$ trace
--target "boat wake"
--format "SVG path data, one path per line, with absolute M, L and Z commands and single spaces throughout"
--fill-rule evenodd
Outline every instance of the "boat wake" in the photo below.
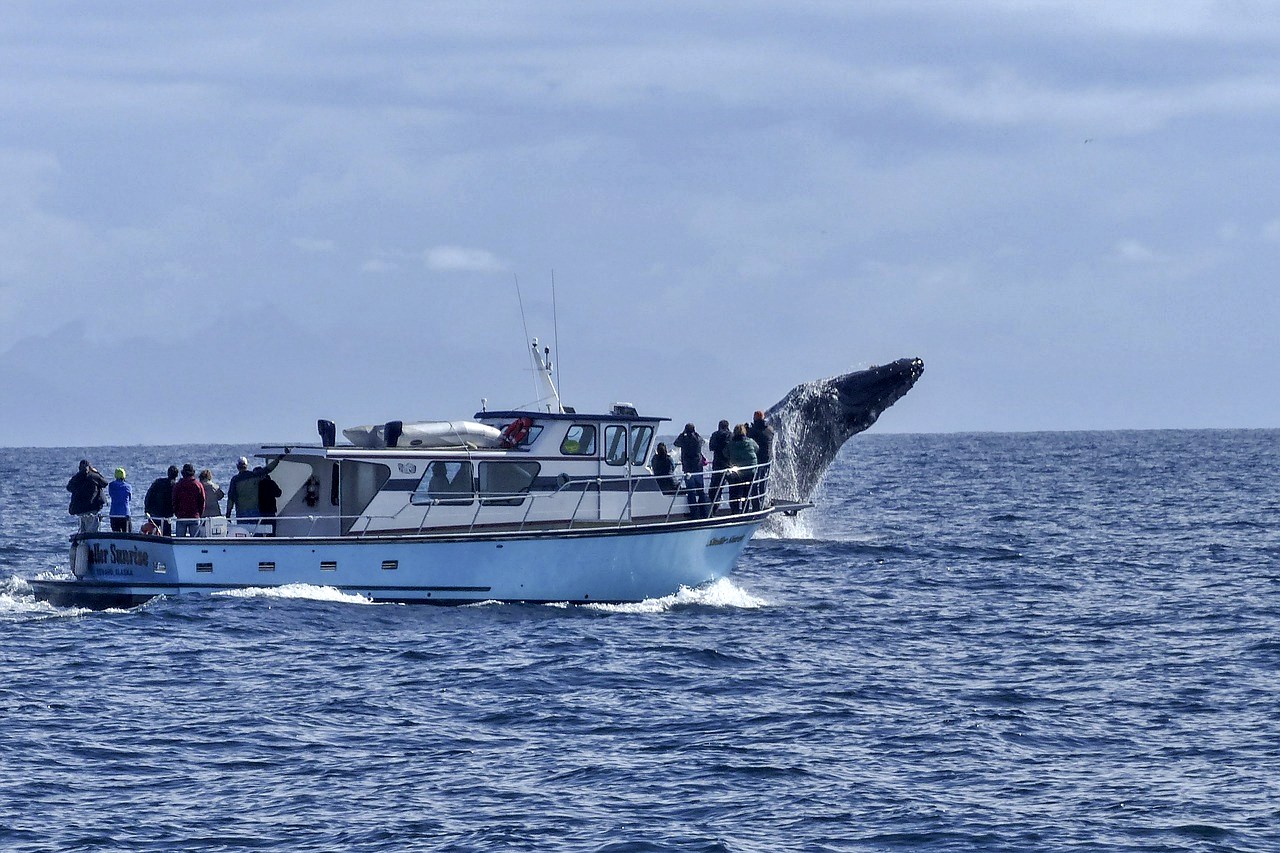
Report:
M 319 586 L 301 583 L 293 583 L 274 587 L 254 587 L 230 590 L 221 590 L 211 594 L 217 596 L 243 598 L 300 599 L 348 604 L 369 605 L 376 603 L 360 595 L 346 593 L 331 586 Z
M 585 604 L 581 607 L 607 612 L 629 614 L 658 614 L 691 607 L 707 607 L 733 609 L 758 609 L 768 605 L 767 601 L 748 592 L 737 586 L 729 578 L 723 578 L 707 586 L 695 588 L 682 587 L 674 594 L 638 602 L 618 604 Z

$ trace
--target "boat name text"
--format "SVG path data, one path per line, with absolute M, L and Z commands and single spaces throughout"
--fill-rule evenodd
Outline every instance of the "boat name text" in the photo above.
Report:
M 708 541 L 707 546 L 708 547 L 741 542 L 745 538 L 744 533 L 727 537 L 714 537 Z
M 150 558 L 147 551 L 134 547 L 129 549 L 118 548 L 113 544 L 106 548 L 94 543 L 89 550 L 89 564 L 109 564 L 116 565 L 149 566 Z

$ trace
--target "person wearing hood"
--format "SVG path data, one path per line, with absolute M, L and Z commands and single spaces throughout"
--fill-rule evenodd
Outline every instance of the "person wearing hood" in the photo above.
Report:
M 132 532 L 131 511 L 132 488 L 126 479 L 126 472 L 124 468 L 118 466 L 114 472 L 114 478 L 107 488 L 110 499 L 110 519 L 112 532 Z
M 88 460 L 81 460 L 76 474 L 72 475 L 65 489 L 72 494 L 68 511 L 70 515 L 80 517 L 80 532 L 97 531 L 99 521 L 98 512 L 106 503 L 102 492 L 107 486 L 107 482 Z
M 171 536 L 173 531 L 171 519 L 173 515 L 173 488 L 179 476 L 178 466 L 170 465 L 167 470 L 167 476 L 157 478 L 150 486 L 144 498 L 144 512 L 154 524 L 158 525 L 163 536 Z

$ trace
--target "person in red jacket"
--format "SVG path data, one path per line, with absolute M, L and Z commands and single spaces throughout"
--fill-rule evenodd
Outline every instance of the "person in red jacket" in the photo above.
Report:
M 194 466 L 187 462 L 182 469 L 182 477 L 174 484 L 172 493 L 174 513 L 177 519 L 176 535 L 180 537 L 194 537 L 199 535 L 199 529 L 205 506 L 206 500 L 204 489 L 196 478 Z

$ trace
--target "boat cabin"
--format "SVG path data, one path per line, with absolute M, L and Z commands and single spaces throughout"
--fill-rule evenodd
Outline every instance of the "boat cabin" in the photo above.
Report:
M 659 425 L 668 418 L 640 416 L 632 406 L 618 403 L 609 414 L 584 415 L 573 412 L 481 411 L 474 421 L 496 432 L 497 440 L 487 441 L 482 430 L 438 446 L 406 446 L 397 428 L 386 431 L 392 447 L 337 446 L 321 422 L 321 446 L 262 448 L 272 477 L 282 490 L 274 535 L 282 537 L 391 535 L 621 525 L 685 518 L 687 506 L 684 496 L 664 493 L 647 465 Z

